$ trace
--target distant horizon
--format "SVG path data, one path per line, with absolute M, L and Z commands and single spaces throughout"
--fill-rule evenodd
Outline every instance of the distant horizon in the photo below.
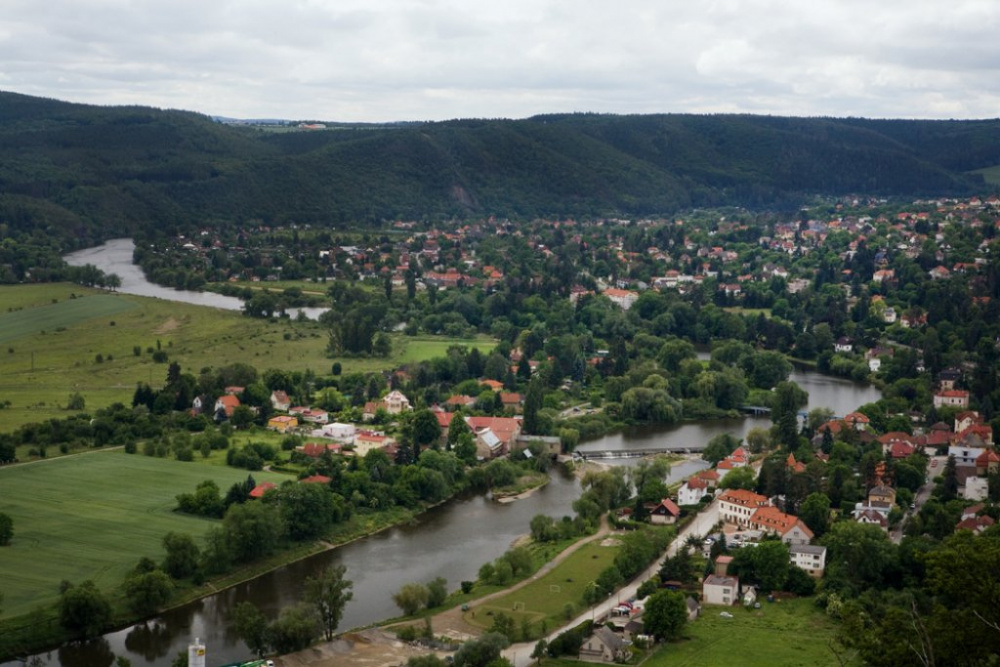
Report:
M 136 102 L 115 103 L 74 100 L 46 95 L 39 95 L 1 88 L 0 92 L 69 104 L 105 108 L 125 108 L 132 107 L 200 114 L 217 122 L 228 121 L 255 123 L 306 123 L 310 122 L 352 125 L 378 125 L 442 123 L 462 121 L 518 121 L 547 116 L 589 115 L 611 117 L 660 116 L 714 116 L 735 117 L 739 116 L 812 119 L 849 120 L 945 122 L 984 122 L 1000 120 L 1000 115 L 969 118 L 931 118 L 912 116 L 880 116 L 819 114 L 815 115 L 735 111 L 713 112 L 669 111 L 627 112 L 577 110 L 573 111 L 542 111 L 525 116 L 460 116 L 445 118 L 398 118 L 394 120 L 350 120 L 309 116 L 296 117 L 266 116 L 232 116 L 224 114 L 217 114 L 194 108 L 168 107 Z

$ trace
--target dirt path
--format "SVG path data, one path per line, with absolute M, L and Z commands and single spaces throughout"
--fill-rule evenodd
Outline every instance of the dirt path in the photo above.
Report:
M 598 531 L 592 536 L 577 542 L 563 551 L 541 568 L 535 574 L 513 586 L 476 600 L 469 604 L 470 609 L 474 612 L 475 608 L 487 602 L 518 590 L 548 573 L 585 544 L 601 539 L 612 532 L 605 517 L 602 521 Z M 465 613 L 459 606 L 433 616 L 431 620 L 434 633 L 438 636 L 443 636 L 462 641 L 476 637 L 483 633 L 483 629 L 467 622 L 464 617 Z

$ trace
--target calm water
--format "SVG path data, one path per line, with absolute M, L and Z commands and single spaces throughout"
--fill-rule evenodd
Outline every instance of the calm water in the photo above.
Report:
M 771 422 L 768 417 L 748 418 L 683 423 L 667 428 L 642 427 L 608 435 L 598 439 L 584 443 L 576 448 L 580 451 L 603 451 L 653 449 L 673 449 L 682 450 L 688 447 L 703 445 L 716 436 L 727 433 L 743 439 L 754 426 L 769 427 Z M 805 370 L 795 370 L 789 378 L 810 394 L 806 410 L 822 407 L 830 408 L 835 415 L 843 416 L 865 404 L 877 401 L 881 396 L 880 390 L 875 386 L 857 383 L 846 379 L 826 376 Z M 708 359 L 708 354 L 699 354 L 699 358 Z
M 209 292 L 200 292 L 174 289 L 154 284 L 147 280 L 140 267 L 132 263 L 133 253 L 135 246 L 132 239 L 112 239 L 103 245 L 74 252 L 64 257 L 68 264 L 74 266 L 93 265 L 107 273 L 114 273 L 121 277 L 122 283 L 119 292 L 229 310 L 242 311 L 243 303 L 240 299 Z M 327 309 L 319 308 L 302 308 L 290 313 L 294 317 L 300 310 L 311 319 L 316 319 Z
M 251 657 L 248 651 L 233 633 L 229 621 L 231 610 L 240 602 L 251 601 L 273 618 L 281 608 L 300 601 L 303 581 L 329 565 L 342 564 L 347 567 L 347 578 L 353 581 L 354 599 L 348 603 L 340 626 L 342 630 L 373 623 L 400 614 L 390 596 L 408 582 L 426 582 L 440 575 L 448 580 L 449 591 L 458 588 L 462 580 L 475 580 L 480 565 L 501 555 L 516 538 L 528 532 L 531 518 L 542 513 L 558 518 L 572 514 L 571 503 L 580 496 L 577 480 L 555 470 L 549 484 L 527 498 L 504 505 L 478 495 L 461 498 L 427 512 L 410 525 L 397 527 L 293 564 L 138 625 L 83 644 L 68 645 L 41 656 L 47 665 L 67 667 L 111 667 L 113 655 L 126 655 L 135 667 L 145 666 L 168 667 L 175 656 L 196 636 L 207 644 L 210 666 Z M 3 667 L 21 666 L 21 662 L 8 662 Z
M 446 577 L 452 591 L 464 580 L 475 580 L 480 565 L 501 555 L 517 537 L 528 532 L 531 518 L 540 512 L 555 517 L 572 514 L 571 504 L 580 494 L 576 480 L 554 472 L 550 484 L 527 498 L 504 506 L 481 496 L 468 496 L 429 511 L 410 525 L 398 527 L 299 562 L 168 613 L 160 617 L 83 644 L 71 644 L 41 656 L 45 665 L 68 667 L 111 667 L 114 655 L 126 655 L 135 666 L 169 667 L 173 657 L 197 636 L 208 645 L 209 666 L 247 658 L 250 653 L 233 634 L 229 621 L 231 608 L 243 601 L 252 601 L 273 618 L 280 608 L 300 600 L 303 580 L 329 565 L 344 564 L 354 585 L 354 598 L 346 607 L 341 630 L 369 624 L 398 614 L 390 595 L 406 583 L 428 581 L 438 576 Z M 119 239 L 99 247 L 73 253 L 66 260 L 75 265 L 91 264 L 122 277 L 122 292 L 234 310 L 243 308 L 239 299 L 208 293 L 180 291 L 152 285 L 131 262 L 133 245 L 130 239 Z M 680 449 L 702 443 L 723 432 L 742 437 L 755 425 L 769 426 L 769 419 L 745 419 L 683 424 L 667 429 L 634 429 L 580 445 L 581 450 L 664 448 Z M 824 406 L 841 416 L 881 397 L 877 388 L 798 370 L 790 378 L 809 392 L 808 409 Z M 671 481 L 682 479 L 707 465 L 702 461 L 690 461 L 673 466 Z M 18 667 L 21 662 L 7 662 L 0 667 Z

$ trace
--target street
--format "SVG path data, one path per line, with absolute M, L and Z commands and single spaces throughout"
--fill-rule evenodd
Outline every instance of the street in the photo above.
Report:
M 560 628 L 549 634 L 544 640 L 550 642 L 568 628 L 572 628 L 586 621 L 610 615 L 612 608 L 618 605 L 620 600 L 626 600 L 635 596 L 639 585 L 657 573 L 666 557 L 672 557 L 690 535 L 705 536 L 719 520 L 718 504 L 714 501 L 701 511 L 691 523 L 686 526 L 669 545 L 664 558 L 657 559 L 654 563 L 631 582 L 603 602 L 589 609 Z M 512 644 L 503 654 L 517 667 L 527 667 L 534 662 L 531 656 L 536 642 Z
M 930 497 L 934 487 L 933 479 L 937 476 L 942 474 L 947 458 L 946 456 L 936 456 L 931 458 L 927 471 L 925 482 L 918 490 L 914 497 L 914 509 L 905 508 L 906 512 L 904 517 L 896 528 L 890 531 L 890 538 L 893 543 L 897 544 L 901 542 L 905 526 L 914 515 L 919 512 L 922 507 Z

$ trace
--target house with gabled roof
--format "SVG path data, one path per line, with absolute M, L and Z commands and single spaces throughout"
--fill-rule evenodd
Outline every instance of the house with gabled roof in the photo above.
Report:
M 670 498 L 664 498 L 654 507 L 650 511 L 650 523 L 658 525 L 667 525 L 675 523 L 680 517 L 681 512 L 679 507 Z
M 749 527 L 750 518 L 759 508 L 769 506 L 770 502 L 767 497 L 742 489 L 728 489 L 718 496 L 720 518 L 724 521 L 737 524 L 744 527 Z
M 593 634 L 580 645 L 579 656 L 580 660 L 589 662 L 618 663 L 624 662 L 629 657 L 629 650 L 625 643 L 623 638 L 606 626 L 601 625 L 595 628 Z
M 767 533 L 778 535 L 785 544 L 807 544 L 815 537 L 812 532 L 798 517 L 784 513 L 772 506 L 759 507 L 751 517 L 748 523 L 750 528 Z
M 270 399 L 272 407 L 275 411 L 287 411 L 291 405 L 291 401 L 286 392 L 281 390 L 273 390 Z

